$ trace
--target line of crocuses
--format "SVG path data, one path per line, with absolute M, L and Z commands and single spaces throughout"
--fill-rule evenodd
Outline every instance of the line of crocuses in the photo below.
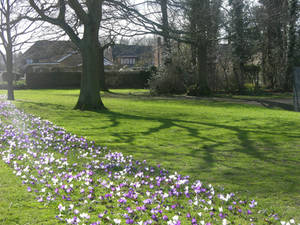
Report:
M 118 152 L 112 152 L 98 146 L 82 137 L 71 134 L 49 122 L 25 113 L 16 108 L 12 103 L 0 99 L 0 156 L 2 160 L 14 169 L 15 175 L 19 177 L 27 191 L 35 194 L 37 201 L 50 207 L 56 208 L 58 223 L 73 224 L 166 224 L 173 225 L 186 224 L 199 225 L 222 224 L 296 224 L 292 218 L 287 222 L 281 221 L 277 215 L 259 207 L 258 203 L 254 200 L 242 200 L 233 193 L 225 193 L 221 190 L 215 188 L 210 184 L 205 184 L 200 181 L 191 182 L 190 178 L 176 173 L 172 174 L 158 165 L 153 167 L 145 161 L 135 161 L 132 156 L 126 156 Z

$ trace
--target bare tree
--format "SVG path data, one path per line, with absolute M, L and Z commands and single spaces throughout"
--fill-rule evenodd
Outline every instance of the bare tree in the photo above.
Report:
M 163 60 L 165 64 L 171 63 L 171 52 L 170 33 L 170 29 L 169 22 L 168 9 L 169 1 L 167 0 L 159 0 L 158 3 L 160 6 L 162 20 L 161 18 L 162 29 L 163 43 Z
M 80 94 L 75 109 L 88 110 L 100 110 L 105 108 L 100 96 L 100 76 L 103 75 L 103 63 L 100 63 L 103 58 L 102 47 L 99 42 L 99 30 L 102 19 L 103 7 L 103 0 L 91 0 L 87 1 L 69 0 L 48 1 L 44 0 L 40 1 L 34 0 L 29 0 L 31 7 L 37 12 L 39 17 L 34 19 L 44 21 L 60 27 L 68 35 L 71 40 L 78 48 L 82 56 L 83 63 Z M 78 31 L 78 25 L 82 25 L 83 34 L 81 35 Z
M 0 48 L 0 53 L 5 63 L 6 69 L 5 75 L 8 85 L 8 89 L 7 100 L 14 100 L 13 82 L 14 80 L 14 68 L 13 57 L 14 53 L 21 49 L 24 44 L 29 42 L 31 35 L 34 30 L 38 28 L 37 23 L 34 27 L 32 22 L 26 22 L 22 21 L 23 17 L 19 15 L 25 15 L 29 12 L 27 8 L 23 8 L 24 0 L 0 0 L 0 41 L 0 45 L 4 50 L 3 52 Z

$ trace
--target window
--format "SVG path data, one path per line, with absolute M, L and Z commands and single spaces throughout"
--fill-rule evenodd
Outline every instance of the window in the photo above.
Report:
M 121 64 L 124 65 L 134 65 L 136 61 L 136 59 L 134 58 L 121 58 L 120 61 Z
M 33 62 L 33 60 L 31 59 L 26 59 L 26 64 L 32 64 Z

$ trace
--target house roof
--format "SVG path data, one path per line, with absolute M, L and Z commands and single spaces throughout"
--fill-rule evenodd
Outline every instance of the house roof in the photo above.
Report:
M 113 66 L 114 64 L 108 59 L 104 57 L 104 66 Z
M 45 60 L 50 63 L 52 62 L 56 62 L 64 56 L 77 50 L 76 46 L 70 41 L 55 41 L 41 40 L 43 41 L 38 41 L 34 44 L 23 54 L 23 58 L 25 59 L 40 60 Z
M 72 56 L 76 55 L 77 54 L 79 53 L 75 51 L 70 53 L 66 55 L 65 55 L 61 58 L 56 61 L 59 63 L 60 63 Z
M 73 66 L 77 66 L 82 64 L 82 59 L 81 55 L 75 45 L 70 41 L 53 41 L 41 40 L 43 41 L 38 41 L 34 44 L 23 54 L 22 59 L 31 59 L 34 61 L 38 61 L 39 65 L 54 64 L 58 64 L 63 62 L 67 60 L 66 65 Z M 109 66 L 114 64 L 112 62 L 105 58 L 104 59 L 104 64 Z
M 113 66 L 114 64 L 108 59 L 104 57 L 104 66 Z M 78 65 L 78 66 L 82 66 L 82 63 L 81 63 L 79 64 Z
M 72 52 L 62 56 L 62 57 L 55 62 L 60 63 L 64 63 L 65 65 L 72 66 L 77 66 L 77 65 L 82 63 L 82 58 L 81 54 L 77 51 L 74 51 Z
M 152 54 L 152 46 L 148 46 L 132 45 L 118 44 L 113 46 L 112 47 L 112 54 L 113 58 L 120 57 L 140 57 L 146 55 Z

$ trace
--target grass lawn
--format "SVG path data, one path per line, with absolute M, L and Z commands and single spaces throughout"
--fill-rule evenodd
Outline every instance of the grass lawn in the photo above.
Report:
M 256 200 L 265 207 L 271 208 L 288 218 L 292 217 L 300 222 L 300 122 L 299 113 L 235 103 L 205 100 L 171 100 L 147 97 L 147 92 L 143 90 L 116 90 L 108 94 L 104 94 L 104 103 L 109 110 L 104 112 L 84 112 L 72 110 L 79 94 L 78 90 L 21 90 L 15 92 L 17 106 L 23 108 L 25 111 L 49 120 L 71 132 L 95 141 L 98 145 L 106 146 L 110 149 L 132 155 L 137 159 L 145 159 L 154 165 L 159 163 L 167 168 L 217 186 L 223 186 L 226 190 L 236 192 L 247 198 Z M 8 212 L 9 199 L 17 199 L 17 204 L 26 204 L 25 208 L 30 208 L 31 200 L 19 184 L 17 178 L 5 175 L 10 171 L 0 163 L 0 189 L 8 185 L 19 190 L 19 195 L 24 197 L 21 202 L 15 192 L 6 194 L 1 189 L 0 200 L 0 223 L 13 217 L 2 215 Z M 49 212 L 41 208 L 40 219 L 46 218 Z M 15 213 L 23 205 L 12 207 Z M 20 220 L 31 212 L 27 209 Z
M 36 201 L 34 195 L 27 192 L 25 187 L 21 184 L 19 179 L 13 174 L 13 170 L 6 165 L 1 159 L 0 164 L 0 224 L 5 225 L 15 224 L 26 225 L 54 225 L 57 221 L 54 216 L 55 210 L 53 209 L 44 207 L 44 206 Z

